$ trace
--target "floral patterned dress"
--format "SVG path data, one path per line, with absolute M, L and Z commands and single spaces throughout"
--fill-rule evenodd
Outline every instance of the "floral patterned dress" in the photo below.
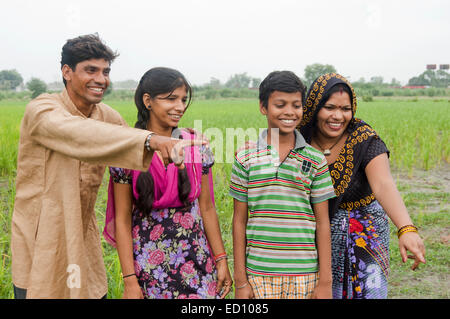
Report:
M 198 199 L 196 199 L 189 210 L 185 207 L 157 209 L 152 211 L 148 218 L 135 207 L 132 214 L 132 235 L 135 272 L 145 298 L 158 299 L 200 299 L 219 298 L 216 292 L 217 280 L 217 275 L 213 258 L 206 236 L 199 208 Z M 130 170 L 120 168 L 110 167 L 110 173 L 114 183 L 121 183 L 132 184 L 132 175 Z M 211 153 L 202 151 L 202 173 L 207 174 L 214 161 Z M 156 155 L 153 160 L 161 160 Z
M 387 216 L 377 200 L 366 206 L 352 211 L 339 208 L 331 220 L 332 262 L 333 284 L 333 299 L 387 299 L 387 282 L 389 271 L 389 224 Z

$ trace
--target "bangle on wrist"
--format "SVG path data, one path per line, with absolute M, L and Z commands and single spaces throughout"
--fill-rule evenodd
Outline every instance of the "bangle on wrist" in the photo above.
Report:
M 124 279 L 128 277 L 135 276 L 137 277 L 135 273 L 131 273 L 133 274 L 129 274 L 121 277 L 123 277 L 123 279 Z
M 410 232 L 414 232 L 418 233 L 418 228 L 416 226 L 412 225 L 405 225 L 398 229 L 397 234 L 398 238 L 399 238 L 405 233 Z
M 154 132 L 150 132 L 145 141 L 145 144 L 144 145 L 146 149 L 150 152 L 153 151 L 150 146 L 150 141 L 153 135 L 155 135 L 155 133 Z
M 249 286 L 249 282 L 247 281 L 246 283 L 240 286 L 239 287 L 235 286 L 235 289 L 241 289 L 247 286 L 248 284 Z
M 227 259 L 228 257 L 226 253 L 225 252 L 217 255 L 216 255 L 213 257 L 215 262 L 217 263 L 219 261 L 223 259 Z
M 223 260 L 226 260 L 227 258 L 227 256 L 222 256 L 224 257 L 221 257 L 215 260 L 216 265 L 219 261 Z

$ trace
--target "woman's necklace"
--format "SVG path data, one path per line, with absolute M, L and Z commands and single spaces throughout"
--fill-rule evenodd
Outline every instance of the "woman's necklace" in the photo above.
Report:
M 323 152 L 324 155 L 327 156 L 331 155 L 331 149 L 338 144 L 344 135 L 344 132 L 331 147 L 324 149 L 318 142 L 316 138 L 315 142 Z

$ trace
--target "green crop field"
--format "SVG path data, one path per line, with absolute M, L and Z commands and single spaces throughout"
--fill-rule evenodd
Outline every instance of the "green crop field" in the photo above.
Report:
M 395 227 L 391 224 L 391 268 L 389 298 L 450 298 L 450 255 L 449 251 L 450 231 L 449 196 L 450 180 L 449 163 L 450 123 L 449 100 L 415 99 L 410 101 L 406 100 L 376 100 L 372 102 L 359 102 L 357 117 L 362 118 L 374 128 L 386 143 L 390 151 L 390 160 L 394 177 L 414 222 L 419 228 L 427 249 L 427 264 L 413 272 L 409 268 L 410 264 L 401 264 Z M 201 128 L 203 133 L 210 138 L 217 161 L 213 169 L 217 210 L 228 254 L 232 256 L 231 222 L 232 214 L 232 200 L 227 194 L 232 159 L 234 151 L 242 134 L 227 134 L 227 130 L 236 133 L 238 129 L 247 130 L 265 128 L 265 118 L 259 113 L 257 100 L 250 99 L 242 100 L 227 99 L 229 100 L 202 100 L 194 101 L 185 114 L 180 126 Z M 15 191 L 14 185 L 20 122 L 26 102 L 2 100 L 0 104 L 0 260 L 0 298 L 12 298 L 10 236 L 10 227 Z M 103 241 L 104 260 L 106 265 L 109 285 L 108 298 L 120 298 L 122 294 L 121 270 L 116 251 Z M 110 100 L 106 102 L 121 113 L 127 122 L 133 127 L 136 116 L 136 110 L 132 102 Z M 107 172 L 99 193 L 96 207 L 96 211 L 99 228 L 103 229 L 107 195 L 106 190 Z M 233 264 L 231 258 L 229 264 L 231 268 Z

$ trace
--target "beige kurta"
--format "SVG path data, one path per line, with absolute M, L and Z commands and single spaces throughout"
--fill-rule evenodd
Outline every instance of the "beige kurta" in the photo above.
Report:
M 78 111 L 65 90 L 60 94 L 43 94 L 27 105 L 21 127 L 18 155 L 15 202 L 11 230 L 12 272 L 13 282 L 17 287 L 27 289 L 27 298 L 100 298 L 107 293 L 107 279 L 102 254 L 101 243 L 94 208 L 98 190 L 102 180 L 106 165 L 142 170 L 148 168 L 152 156 L 143 148 L 148 131 L 108 124 L 126 125 L 120 114 L 102 102 L 96 105 L 88 118 Z

